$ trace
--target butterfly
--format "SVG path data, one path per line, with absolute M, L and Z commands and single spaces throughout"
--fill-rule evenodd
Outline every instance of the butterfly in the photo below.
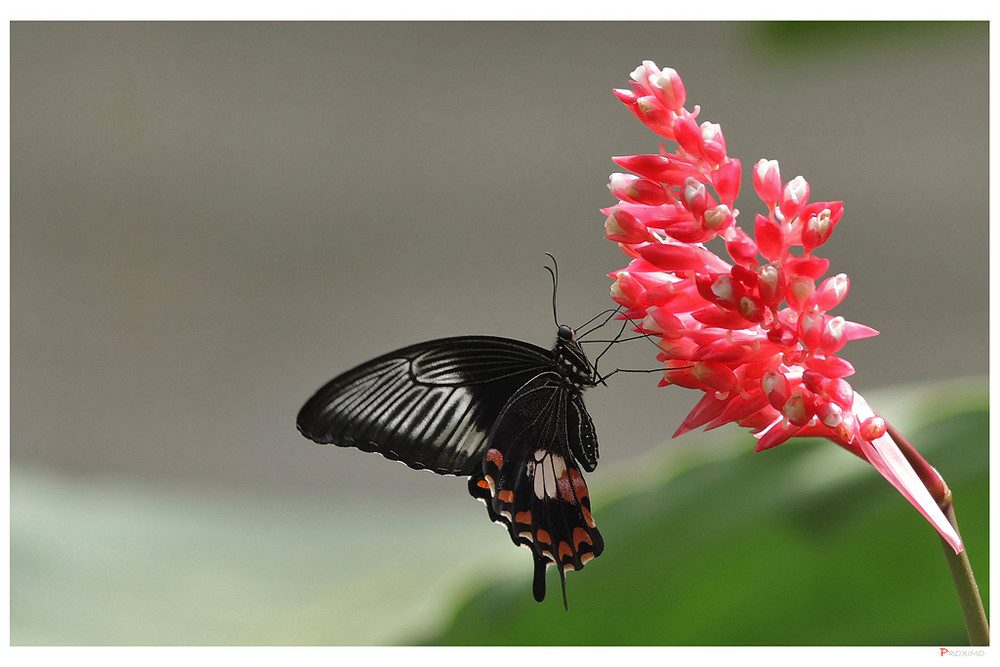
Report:
M 582 399 L 582 392 L 601 381 L 570 326 L 559 325 L 555 345 L 551 350 L 513 339 L 487 336 L 459 336 L 415 344 L 375 358 L 329 381 L 306 402 L 297 416 L 297 429 L 314 442 L 360 449 L 443 475 L 469 476 L 469 494 L 485 503 L 490 519 L 506 527 L 514 544 L 529 547 L 534 559 L 533 596 L 539 603 L 544 597 L 546 567 L 556 565 L 566 606 L 565 572 L 580 569 L 604 550 L 604 542 L 592 515 L 588 489 L 580 469 L 591 472 L 598 464 L 598 443 L 594 425 Z

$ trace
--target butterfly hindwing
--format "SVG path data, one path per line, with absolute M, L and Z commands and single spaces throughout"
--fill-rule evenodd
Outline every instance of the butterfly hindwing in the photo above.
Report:
M 354 368 L 325 384 L 302 408 L 297 419 L 298 430 L 311 440 L 377 452 L 388 458 L 401 461 L 414 468 L 426 468 L 441 474 L 470 475 L 479 468 L 491 427 L 513 394 L 533 377 L 551 366 L 551 353 L 539 347 L 511 339 L 482 336 L 467 336 L 429 341 L 397 350 Z
M 578 452 L 582 454 L 581 461 L 589 471 L 596 465 L 597 443 L 594 428 L 580 396 L 557 372 L 544 372 L 530 380 L 512 396 L 491 430 L 481 470 L 470 478 L 469 492 L 486 503 L 491 518 L 506 525 L 514 543 L 529 546 L 535 559 L 534 597 L 540 601 L 545 595 L 544 571 L 549 564 L 556 565 L 562 585 L 565 605 L 565 571 L 582 569 L 587 562 L 603 552 L 604 542 L 591 514 L 588 489 L 575 460 Z

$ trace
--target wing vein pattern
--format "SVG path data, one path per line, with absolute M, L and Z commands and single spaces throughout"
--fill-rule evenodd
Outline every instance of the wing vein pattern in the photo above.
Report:
M 378 453 L 418 469 L 425 468 L 441 474 L 471 475 L 483 455 L 489 431 L 506 402 L 527 381 L 552 367 L 551 353 L 537 346 L 510 339 L 482 336 L 468 336 L 431 341 L 407 347 L 358 366 L 325 384 L 303 407 L 296 422 L 301 433 L 315 442 L 355 448 Z

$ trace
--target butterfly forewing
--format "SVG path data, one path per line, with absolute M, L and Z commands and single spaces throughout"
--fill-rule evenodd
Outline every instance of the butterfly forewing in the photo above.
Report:
M 398 350 L 356 367 L 327 383 L 302 407 L 297 420 L 298 429 L 312 441 L 377 452 L 416 468 L 426 468 L 442 474 L 470 475 L 479 467 L 489 431 L 506 402 L 524 383 L 551 366 L 551 353 L 537 346 L 510 339 L 476 336 L 434 340 Z

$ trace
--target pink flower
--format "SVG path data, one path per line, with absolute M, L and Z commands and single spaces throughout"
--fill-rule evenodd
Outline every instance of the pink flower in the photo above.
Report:
M 614 157 L 615 163 L 633 173 L 611 175 L 609 187 L 619 203 L 603 210 L 607 235 L 632 259 L 626 268 L 612 273 L 611 298 L 624 307 L 624 317 L 642 322 L 635 330 L 657 336 L 665 375 L 660 386 L 675 384 L 705 393 L 673 435 L 701 427 L 711 429 L 732 421 L 753 430 L 759 452 L 798 436 L 826 437 L 870 463 L 926 517 L 958 553 L 962 541 L 886 430 L 886 426 L 845 378 L 855 370 L 838 352 L 849 341 L 878 335 L 874 329 L 829 313 L 847 296 L 851 281 L 842 273 L 823 279 L 830 262 L 813 254 L 830 236 L 843 215 L 842 201 L 810 201 L 810 186 L 801 175 L 783 183 L 776 160 L 760 160 L 753 168 L 753 188 L 768 212 L 755 217 L 752 237 L 737 225 L 738 211 L 732 206 L 740 190 L 741 162 L 728 156 L 721 128 L 717 124 L 695 121 L 701 109 L 685 110 L 686 89 L 677 72 L 646 61 L 632 73 L 632 90 L 615 90 L 615 94 L 649 129 L 679 145 L 671 154 L 661 142 L 658 154 Z M 719 257 L 704 244 L 720 238 L 728 258 Z

